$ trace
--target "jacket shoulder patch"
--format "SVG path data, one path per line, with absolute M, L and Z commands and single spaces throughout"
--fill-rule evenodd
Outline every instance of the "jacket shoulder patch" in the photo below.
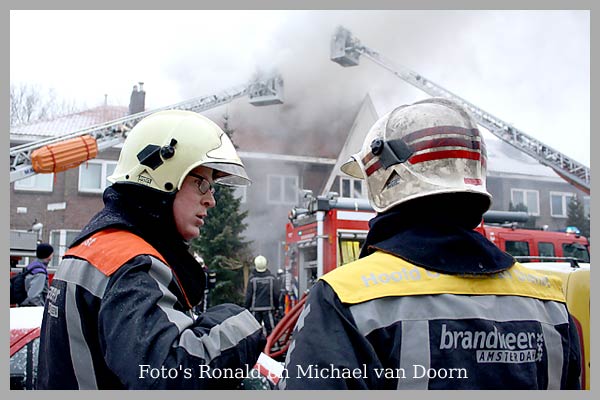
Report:
M 150 255 L 155 257 L 167 264 L 163 257 L 148 243 L 140 237 L 130 232 L 117 229 L 107 229 L 96 233 L 85 240 L 78 245 L 68 250 L 65 256 L 72 256 L 84 259 L 93 265 L 105 275 L 110 276 L 119 268 L 133 258 L 139 255 Z

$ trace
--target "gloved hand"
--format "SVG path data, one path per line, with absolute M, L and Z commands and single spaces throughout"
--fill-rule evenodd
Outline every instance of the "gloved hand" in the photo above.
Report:
M 266 339 L 261 326 L 249 311 L 235 304 L 221 304 L 210 308 L 206 312 L 202 313 L 194 323 L 194 331 L 200 330 L 205 334 L 203 344 L 212 358 L 208 363 L 211 368 L 224 370 L 241 368 L 245 371 L 251 369 L 255 364 L 266 343 Z M 231 388 L 234 383 L 231 379 L 223 379 L 223 387 Z

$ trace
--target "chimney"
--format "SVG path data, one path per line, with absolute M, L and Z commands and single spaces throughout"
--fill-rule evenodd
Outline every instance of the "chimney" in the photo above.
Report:
M 139 82 L 139 89 L 138 85 L 134 85 L 133 88 L 130 99 L 129 110 L 129 115 L 134 114 L 145 111 L 145 92 L 143 89 L 143 82 Z

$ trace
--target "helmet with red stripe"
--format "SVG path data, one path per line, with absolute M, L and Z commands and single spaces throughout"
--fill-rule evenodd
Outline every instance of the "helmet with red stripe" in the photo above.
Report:
M 341 167 L 342 171 L 351 176 L 366 180 L 369 199 L 376 212 L 384 212 L 397 205 L 410 200 L 426 196 L 445 193 L 471 193 L 484 199 L 488 209 L 491 204 L 491 196 L 486 189 L 486 151 L 484 141 L 473 118 L 459 104 L 444 98 L 430 98 L 413 104 L 400 106 L 382 117 L 371 127 L 363 143 L 362 149 Z

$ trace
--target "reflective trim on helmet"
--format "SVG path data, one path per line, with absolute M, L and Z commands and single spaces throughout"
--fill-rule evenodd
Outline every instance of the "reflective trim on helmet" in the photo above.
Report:
M 447 138 L 443 138 L 431 139 L 427 141 L 417 142 L 411 145 L 415 152 L 427 149 L 441 147 L 463 147 L 468 149 L 479 150 L 481 146 L 480 141 L 471 139 L 453 138 Z
M 438 160 L 442 159 L 455 158 L 459 158 L 477 160 L 481 160 L 481 155 L 479 152 L 475 152 L 464 150 L 445 150 L 441 151 L 433 151 L 412 156 L 409 160 L 408 160 L 410 164 L 415 164 L 427 161 Z
M 384 166 L 378 161 L 377 161 L 365 169 L 365 172 L 368 177 L 378 170 Z
M 469 129 L 461 127 L 453 126 L 436 126 L 415 131 L 403 137 L 403 138 L 407 143 L 422 139 L 428 136 L 439 135 L 463 135 L 471 137 L 480 137 L 479 130 L 475 128 Z
M 243 166 L 235 165 L 237 164 L 225 163 L 212 162 L 208 163 L 202 164 L 202 166 L 218 171 L 225 173 L 227 175 L 214 178 L 214 182 L 222 185 L 231 186 L 247 186 L 251 184 L 251 181 L 246 172 Z

